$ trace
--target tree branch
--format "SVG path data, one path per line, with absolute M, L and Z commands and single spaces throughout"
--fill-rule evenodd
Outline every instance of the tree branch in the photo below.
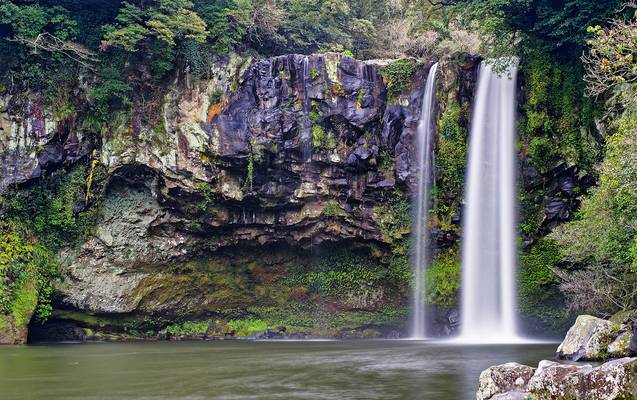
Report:
M 92 64 L 100 61 L 95 57 L 95 53 L 76 43 L 68 41 L 64 41 L 44 31 L 34 38 L 30 38 L 19 36 L 7 40 L 22 43 L 35 49 L 53 53 L 60 53 L 65 55 L 74 61 L 83 66 L 90 69 L 94 69 Z

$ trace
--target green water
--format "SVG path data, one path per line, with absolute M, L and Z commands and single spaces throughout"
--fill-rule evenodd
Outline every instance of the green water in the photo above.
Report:
M 340 399 L 426 399 L 439 400 L 474 399 L 480 371 L 491 365 L 512 361 L 535 365 L 541 359 L 552 358 L 556 345 L 465 346 L 405 341 L 376 341 L 270 342 L 220 341 L 216 342 L 182 342 L 67 344 L 0 347 L 0 399 L 137 399 Z

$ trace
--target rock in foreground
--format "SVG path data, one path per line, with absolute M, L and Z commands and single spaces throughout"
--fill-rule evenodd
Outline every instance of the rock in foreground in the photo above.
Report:
M 590 365 L 569 365 L 545 360 L 540 362 L 537 369 L 515 363 L 509 363 L 489 368 L 481 373 L 480 378 L 479 388 L 476 396 L 478 400 L 513 399 L 555 400 L 559 399 L 578 400 L 598 400 L 631 399 L 637 398 L 637 358 L 631 358 L 627 357 L 611 361 L 595 368 Z

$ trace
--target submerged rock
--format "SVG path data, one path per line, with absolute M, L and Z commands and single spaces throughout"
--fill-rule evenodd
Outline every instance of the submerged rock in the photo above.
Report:
M 622 328 L 618 325 L 606 320 L 588 315 L 580 315 L 573 326 L 569 330 L 565 338 L 558 348 L 557 353 L 558 357 L 575 361 L 580 360 L 594 360 L 606 358 L 607 347 L 613 341 L 614 335 Z

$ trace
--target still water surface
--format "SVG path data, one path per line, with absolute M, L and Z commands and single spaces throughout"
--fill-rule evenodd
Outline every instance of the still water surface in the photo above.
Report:
M 555 350 L 555 344 L 478 346 L 466 346 L 410 341 L 336 341 L 298 342 L 278 341 L 272 342 L 221 341 L 217 342 L 173 342 L 70 344 L 0 347 L 0 400 L 49 399 L 116 400 L 171 399 L 410 399 L 441 400 L 474 399 L 479 373 L 489 366 L 511 361 L 534 365 L 541 359 L 551 358 Z

